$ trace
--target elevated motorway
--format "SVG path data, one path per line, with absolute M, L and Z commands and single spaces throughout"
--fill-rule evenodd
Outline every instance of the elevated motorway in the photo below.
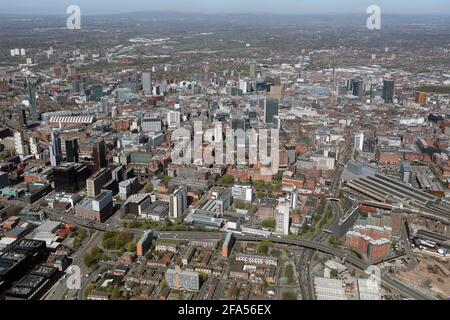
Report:
M 243 236 L 238 236 L 235 238 L 239 241 L 258 241 L 267 240 L 274 243 L 298 246 L 319 251 L 342 259 L 344 263 L 347 263 L 364 272 L 370 265 L 368 262 L 353 256 L 345 252 L 317 242 L 300 239 L 294 239 L 271 237 Z M 405 296 L 418 300 L 436 300 L 436 298 L 410 287 L 398 280 L 385 273 L 381 274 L 381 284 Z

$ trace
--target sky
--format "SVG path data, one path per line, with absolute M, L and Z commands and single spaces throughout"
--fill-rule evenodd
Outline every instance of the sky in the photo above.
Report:
M 354 13 L 366 14 L 367 7 L 374 4 L 380 6 L 382 13 L 409 14 L 450 14 L 450 0 L 0 0 L 0 14 L 66 14 L 66 10 L 69 5 L 76 5 L 80 6 L 82 14 L 108 14 L 147 11 L 154 11 L 165 10 L 185 12 L 208 13 L 274 13 L 281 14 L 285 13 L 294 14 L 337 14 Z

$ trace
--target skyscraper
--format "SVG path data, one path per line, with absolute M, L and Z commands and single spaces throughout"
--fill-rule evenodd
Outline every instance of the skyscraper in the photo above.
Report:
M 296 186 L 294 186 L 294 188 L 291 194 L 291 209 L 295 211 L 297 209 L 298 205 L 298 191 Z
M 393 103 L 394 92 L 395 88 L 395 81 L 391 80 L 384 80 L 383 83 L 383 93 L 382 97 L 386 104 L 387 103 Z
M 79 160 L 78 143 L 78 139 L 74 138 L 74 139 L 67 140 L 65 141 L 66 155 L 66 161 L 69 162 L 78 162 Z
M 142 78 L 143 90 L 145 95 L 152 95 L 152 80 L 151 73 L 149 72 L 143 72 L 142 74 Z
M 257 66 L 256 61 L 252 60 L 254 61 L 251 61 L 249 66 L 250 72 L 249 71 L 250 75 L 251 80 L 252 79 L 256 79 L 257 75 Z
M 180 187 L 180 188 L 176 190 L 170 195 L 169 206 L 169 216 L 170 218 L 175 219 L 179 218 L 186 209 L 187 207 L 187 192 L 186 187 Z
M 50 147 L 50 158 L 51 166 L 58 166 L 62 161 L 62 151 L 61 140 L 59 131 L 53 131 L 51 135 L 51 142 L 52 140 Z
M 29 153 L 28 147 L 25 142 L 24 137 L 24 135 L 22 131 L 18 131 L 14 133 L 15 147 L 16 153 L 20 156 L 27 156 Z
M 101 169 L 102 168 L 106 168 L 108 164 L 108 162 L 106 156 L 106 148 L 105 141 L 103 140 L 97 140 L 92 143 L 92 153 L 94 164 L 94 170 L 97 171 Z
M 27 81 L 29 97 L 29 101 L 31 112 L 31 117 L 34 122 L 38 121 L 37 105 L 36 96 L 36 90 L 34 84 L 29 80 Z
M 357 78 L 353 78 L 355 79 L 352 79 L 352 94 L 353 96 L 362 97 L 364 94 L 364 84 L 363 80 Z
M 354 146 L 354 150 L 361 151 L 363 151 L 364 143 L 364 133 L 357 133 L 355 136 Z
M 289 233 L 289 220 L 290 208 L 288 204 L 284 203 L 280 203 L 277 207 L 276 226 L 276 233 L 284 235 L 288 235 Z
M 264 122 L 267 124 L 272 124 L 274 120 L 274 115 L 278 115 L 279 109 L 278 101 L 279 100 L 270 98 L 265 100 L 264 109 Z
M 18 119 L 19 125 L 23 127 L 27 125 L 26 113 L 24 108 L 20 107 L 18 110 Z

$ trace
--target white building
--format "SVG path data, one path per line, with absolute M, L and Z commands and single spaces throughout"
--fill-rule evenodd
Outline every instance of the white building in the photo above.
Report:
M 276 232 L 277 234 L 288 235 L 289 233 L 289 221 L 290 207 L 288 204 L 280 202 L 278 206 L 277 207 L 276 226 Z
M 354 148 L 354 150 L 361 151 L 363 151 L 364 139 L 364 133 L 359 133 L 355 135 Z
M 31 155 L 33 155 L 36 159 L 40 159 L 41 157 L 42 150 L 40 146 L 39 140 L 37 137 L 33 136 L 31 138 L 30 136 L 29 142 Z
M 252 186 L 248 185 L 234 185 L 232 188 L 232 195 L 233 199 L 236 199 L 249 202 L 253 202 L 254 198 L 254 195 Z
M 29 155 L 29 149 L 25 142 L 23 133 L 22 131 L 18 131 L 14 133 L 15 146 L 15 150 L 18 155 L 21 156 L 25 156 Z
M 180 188 L 176 190 L 170 195 L 169 206 L 169 217 L 172 219 L 176 219 L 180 217 L 187 208 L 187 191 L 186 187 L 180 187 Z
M 171 129 L 175 128 L 179 128 L 181 121 L 181 116 L 180 112 L 174 111 L 170 111 L 167 115 L 167 123 L 169 128 Z

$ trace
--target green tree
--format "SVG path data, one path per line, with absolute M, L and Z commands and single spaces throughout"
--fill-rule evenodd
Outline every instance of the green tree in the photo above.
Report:
M 264 227 L 268 228 L 272 228 L 272 229 L 276 227 L 276 220 L 272 218 L 268 218 L 270 219 L 266 219 L 262 221 L 261 225 Z
M 168 176 L 164 176 L 163 178 L 163 182 L 166 188 L 168 187 L 168 185 L 172 178 Z
M 145 186 L 144 187 L 144 191 L 147 193 L 151 193 L 154 189 L 152 182 L 147 182 Z
M 234 179 L 231 175 L 225 174 L 222 178 L 222 183 L 226 185 L 230 185 L 234 183 Z
M 258 254 L 263 255 L 267 255 L 269 252 L 270 247 L 274 246 L 273 245 L 270 241 L 265 240 L 258 243 L 256 249 L 258 253 Z

